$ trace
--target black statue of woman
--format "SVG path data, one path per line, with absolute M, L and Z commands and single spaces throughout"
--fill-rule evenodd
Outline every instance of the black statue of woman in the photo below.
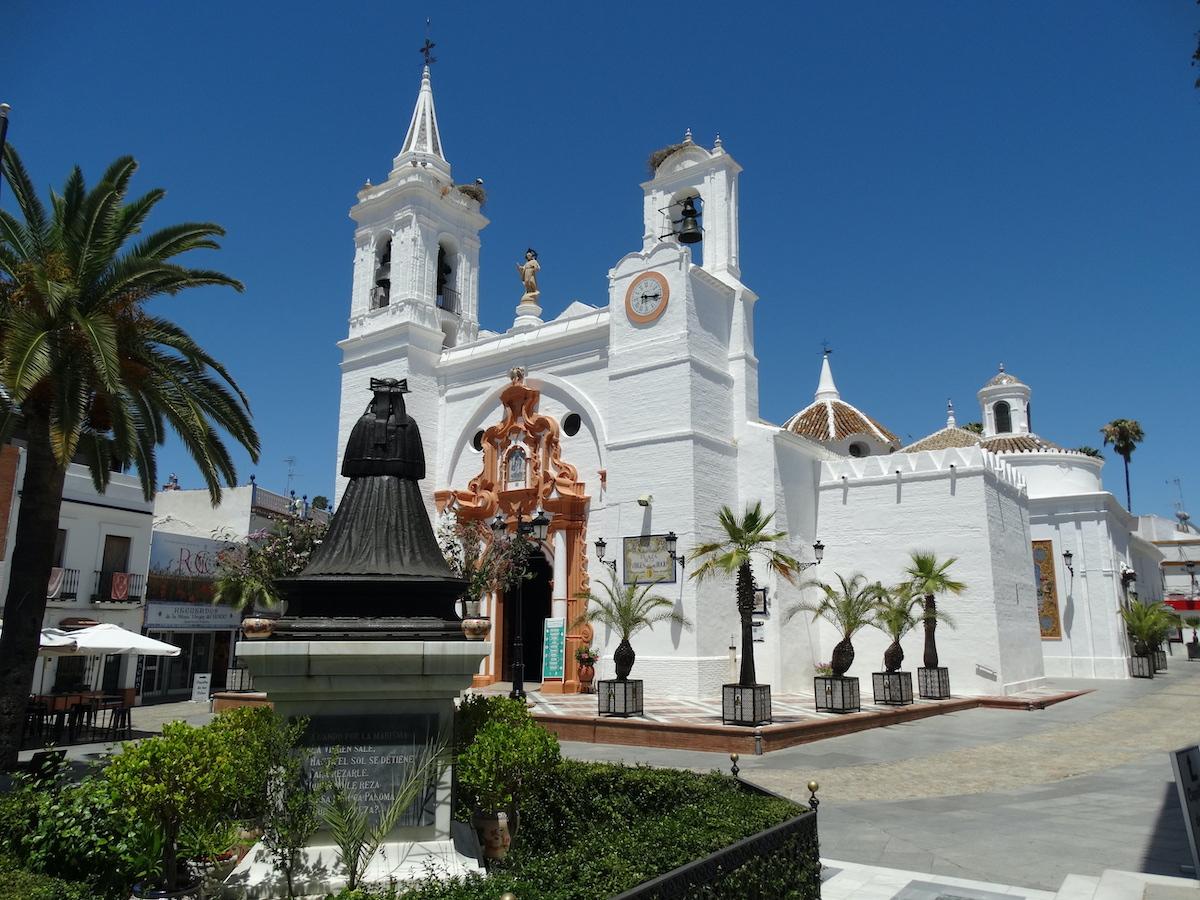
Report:
M 341 474 L 350 480 L 325 537 L 300 575 L 280 581 L 288 602 L 288 617 L 393 617 L 430 616 L 458 622 L 452 607 L 465 584 L 451 573 L 435 537 L 418 483 L 426 475 L 423 447 L 417 422 L 405 411 L 404 395 L 409 392 L 405 380 L 371 379 L 372 401 L 353 427 L 344 452 Z

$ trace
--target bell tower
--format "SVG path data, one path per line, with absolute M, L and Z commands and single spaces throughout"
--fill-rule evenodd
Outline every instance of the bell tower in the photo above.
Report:
M 474 340 L 478 336 L 479 233 L 488 221 L 480 212 L 481 191 L 477 184 L 456 186 L 442 144 L 431 85 L 430 66 L 426 63 L 408 132 L 386 181 L 379 185 L 365 184 L 350 214 L 358 225 L 349 329 L 351 337 L 389 329 L 402 322 L 412 322 L 442 332 L 445 347 Z
M 348 335 L 339 345 L 342 350 L 342 386 L 338 447 L 343 447 L 351 429 L 367 403 L 371 378 L 407 378 L 412 392 L 412 415 L 422 422 L 439 422 L 436 365 L 444 349 L 476 340 L 479 330 L 478 304 L 480 232 L 489 222 L 481 212 L 482 184 L 455 185 L 442 142 L 431 84 L 429 42 L 420 85 L 405 139 L 385 181 L 377 186 L 366 182 L 349 214 L 355 222 L 355 252 Z M 427 460 L 437 460 L 438 432 L 432 426 L 422 434 Z M 345 482 L 339 476 L 338 501 Z

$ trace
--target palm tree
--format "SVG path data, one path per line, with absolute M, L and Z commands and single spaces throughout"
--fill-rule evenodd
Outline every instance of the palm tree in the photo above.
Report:
M 718 521 L 725 534 L 724 538 L 698 546 L 693 552 L 693 558 L 701 561 L 690 577 L 700 583 L 717 574 L 736 575 L 736 597 L 741 627 L 741 665 L 738 685 L 751 686 L 757 683 L 753 651 L 752 622 L 755 583 L 751 564 L 753 555 L 761 556 L 770 570 L 793 584 L 801 569 L 801 564 L 794 558 L 776 549 L 772 546 L 786 537 L 786 532 L 768 530 L 775 513 L 763 515 L 761 501 L 748 505 L 740 520 L 728 506 L 723 506 L 718 512 Z
M 1138 444 L 1144 440 L 1144 433 L 1140 425 L 1136 420 L 1128 419 L 1115 419 L 1100 429 L 1103 436 L 1103 442 L 1105 446 L 1112 444 L 1115 452 L 1123 458 L 1125 467 L 1125 480 L 1127 496 L 1127 509 L 1131 512 L 1131 497 L 1129 475 L 1129 466 L 1131 457 Z
M 904 655 L 900 642 L 903 637 L 916 626 L 918 620 L 913 614 L 912 600 L 903 584 L 898 589 L 889 589 L 877 584 L 875 608 L 872 624 L 893 640 L 883 654 L 883 667 L 886 672 L 896 672 L 903 663 Z
M 146 304 L 155 297 L 205 285 L 243 286 L 220 272 L 182 267 L 173 259 L 189 250 L 217 248 L 222 229 L 210 223 L 182 223 L 143 236 L 142 225 L 165 192 L 157 189 L 130 201 L 126 191 L 137 164 L 128 156 L 115 161 L 91 190 L 76 166 L 60 194 L 51 192 L 49 210 L 38 198 L 22 162 L 11 145 L 4 151 L 3 170 L 23 219 L 0 211 L 0 443 L 18 433 L 25 440 L 27 459 L 0 646 L 0 768 L 13 765 L 21 741 L 24 709 L 36 658 L 67 466 L 72 460 L 88 465 L 97 491 L 105 490 L 114 467 L 135 465 L 146 497 L 152 498 L 156 481 L 155 450 L 173 430 L 196 462 L 215 505 L 221 496 L 221 483 L 236 484 L 235 466 L 218 429 L 226 431 L 257 460 L 259 441 L 250 420 L 247 400 L 226 369 L 173 323 L 149 313 Z
M 910 555 L 911 564 L 904 570 L 907 588 L 913 604 L 922 607 L 925 637 L 924 648 L 924 668 L 938 669 L 938 657 L 935 634 L 938 619 L 946 620 L 944 616 L 939 616 L 936 600 L 938 594 L 960 595 L 967 587 L 964 583 L 954 580 L 947 574 L 949 568 L 958 560 L 954 556 L 940 563 L 935 553 L 928 551 L 912 551 Z
M 1181 620 L 1177 612 L 1162 603 L 1150 603 L 1132 602 L 1120 608 L 1120 613 L 1133 640 L 1133 653 L 1137 656 L 1149 656 L 1158 645 L 1174 630 L 1178 628 Z
M 618 680 L 626 681 L 633 666 L 636 656 L 630 641 L 634 634 L 662 622 L 669 622 L 690 630 L 691 622 L 674 608 L 674 603 L 668 599 L 649 592 L 658 585 L 657 581 L 644 584 L 618 585 L 614 574 L 608 583 L 601 583 L 606 596 L 588 592 L 578 596 L 588 601 L 588 608 L 573 621 L 571 627 L 576 628 L 586 623 L 598 623 L 614 630 L 620 635 L 620 642 L 613 656 Z
M 824 618 L 838 629 L 842 637 L 832 651 L 830 663 L 835 677 L 842 677 L 852 664 L 855 656 L 851 638 L 856 632 L 873 623 L 882 587 L 879 583 L 869 583 L 863 574 L 856 573 L 848 579 L 841 574 L 837 575 L 839 586 L 833 586 L 817 580 L 807 582 L 802 586 L 815 588 L 821 592 L 820 602 L 800 601 L 786 611 L 785 622 L 801 612 L 811 612 L 814 620 Z

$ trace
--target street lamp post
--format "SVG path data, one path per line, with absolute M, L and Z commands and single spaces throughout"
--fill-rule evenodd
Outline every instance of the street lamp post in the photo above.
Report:
M 526 569 L 523 561 L 522 568 L 517 578 L 514 594 L 514 620 L 510 647 L 512 655 L 511 670 L 513 686 L 509 694 L 511 698 L 524 700 L 526 696 L 524 685 L 523 614 L 523 582 Z M 532 535 L 538 543 L 545 542 L 551 518 L 540 508 L 531 522 L 524 522 L 518 507 L 516 522 L 516 539 L 521 540 L 526 536 Z M 497 535 L 506 530 L 506 522 L 502 513 L 498 512 L 492 522 L 492 530 Z
M 1190 560 L 1186 563 L 1185 568 L 1190 578 L 1190 592 L 1189 599 L 1195 599 L 1196 595 L 1196 587 L 1195 562 Z

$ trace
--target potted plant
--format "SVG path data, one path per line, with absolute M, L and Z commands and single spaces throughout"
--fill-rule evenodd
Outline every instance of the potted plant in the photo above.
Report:
M 1153 678 L 1155 672 L 1154 649 L 1168 635 L 1178 620 L 1173 610 L 1160 603 L 1146 604 L 1135 601 L 1121 607 L 1120 612 L 1130 636 L 1132 653 L 1130 662 L 1131 676 L 1138 678 Z
M 813 613 L 813 621 L 822 617 L 838 629 L 842 639 L 834 646 L 831 656 L 832 675 L 814 677 L 814 690 L 817 711 L 854 712 L 861 708 L 858 679 L 845 674 L 851 666 L 855 655 L 852 640 L 854 633 L 872 623 L 878 596 L 879 583 L 869 583 L 863 575 L 856 573 L 848 579 L 839 574 L 837 587 L 817 580 L 808 582 L 803 587 L 816 589 L 821 593 L 818 602 L 802 601 L 793 605 L 785 614 L 785 622 L 801 612 Z
M 491 630 L 491 619 L 480 612 L 484 595 L 513 587 L 522 577 L 529 577 L 525 570 L 526 559 L 530 551 L 529 542 L 519 537 L 499 539 L 483 521 L 463 519 L 454 512 L 443 517 L 438 526 L 438 540 L 443 554 L 454 575 L 466 579 L 466 591 L 463 597 L 463 632 L 469 640 L 485 640 Z
M 768 569 L 789 582 L 793 582 L 803 567 L 799 561 L 777 549 L 776 545 L 785 540 L 787 533 L 770 529 L 775 513 L 763 514 L 761 501 L 747 506 L 740 518 L 726 505 L 718 511 L 718 522 L 724 534 L 720 539 L 699 545 L 693 552 L 693 560 L 700 563 L 690 576 L 698 584 L 716 575 L 736 575 L 736 602 L 741 628 L 741 657 L 739 677 L 737 683 L 722 685 L 723 723 L 755 726 L 772 721 L 770 685 L 757 683 L 753 639 L 753 617 L 755 582 L 752 566 L 753 557 L 758 556 Z
M 940 562 L 934 552 L 921 550 L 910 552 L 910 564 L 904 571 L 906 589 L 914 605 L 921 608 L 925 635 L 924 654 L 924 666 L 918 668 L 919 695 L 924 699 L 947 699 L 950 695 L 948 668 L 940 667 L 935 634 L 938 621 L 949 621 L 938 615 L 937 595 L 942 594 L 958 595 L 967 589 L 965 584 L 951 578 L 947 571 L 957 560 L 956 556 Z
M 657 581 L 644 584 L 618 585 L 615 574 L 603 585 L 604 596 L 588 593 L 578 595 L 589 602 L 584 611 L 570 626 L 575 629 L 586 623 L 601 624 L 617 632 L 621 640 L 613 654 L 616 678 L 598 681 L 598 709 L 601 714 L 622 716 L 641 715 L 643 711 L 642 681 L 628 679 L 636 658 L 631 642 L 632 636 L 661 622 L 668 622 L 690 629 L 691 622 L 675 609 L 672 600 L 650 593 L 657 585 Z
M 236 766 L 237 754 L 231 740 L 234 732 L 211 728 L 196 728 L 181 722 L 165 724 L 161 736 L 137 743 L 127 743 L 105 770 L 105 776 L 123 803 L 138 820 L 153 828 L 161 838 L 162 858 L 161 876 L 133 886 L 135 896 L 147 898 L 185 897 L 199 888 L 199 877 L 181 859 L 181 837 L 188 823 L 202 823 L 213 828 L 226 814 L 227 798 L 236 794 L 239 782 Z
M 872 673 L 874 703 L 878 704 L 905 705 L 913 702 L 912 680 L 911 673 L 899 671 L 904 659 L 904 654 L 900 641 L 917 623 L 911 599 L 904 587 L 890 590 L 877 583 L 874 613 L 871 624 L 891 638 L 891 643 L 883 654 L 883 671 Z
M 456 770 L 459 787 L 472 811 L 472 820 L 487 859 L 504 859 L 519 825 L 519 808 L 525 788 L 537 775 L 558 762 L 560 753 L 557 738 L 530 719 L 524 721 L 492 720 L 479 729 L 473 740 L 457 759 Z
M 595 674 L 595 667 L 601 656 L 590 646 L 582 645 L 576 649 L 575 656 L 578 667 L 578 677 L 581 692 L 590 693 Z
M 1195 660 L 1200 659 L 1200 640 L 1197 636 L 1197 629 L 1200 628 L 1200 617 L 1194 616 L 1189 616 L 1184 620 L 1186 625 L 1192 629 L 1192 640 L 1186 644 L 1188 657 L 1189 660 Z

